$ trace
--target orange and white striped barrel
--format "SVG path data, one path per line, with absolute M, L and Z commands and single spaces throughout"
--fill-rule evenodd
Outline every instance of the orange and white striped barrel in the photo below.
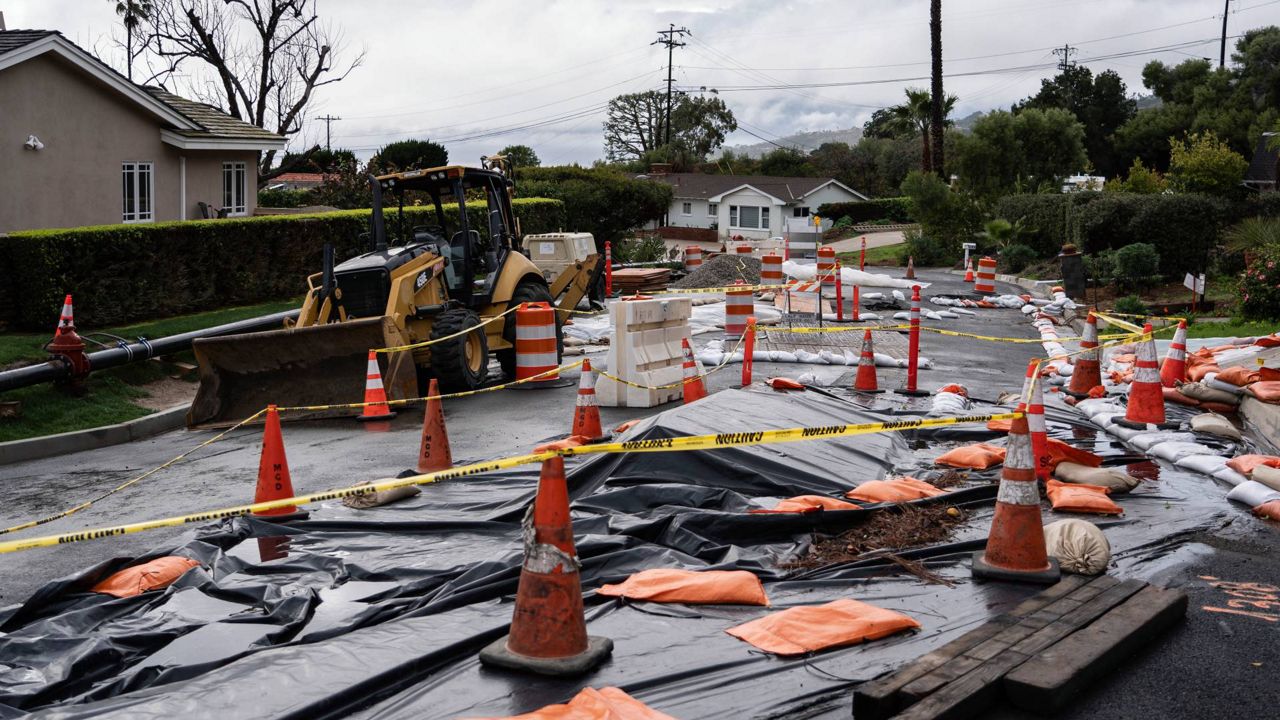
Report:
M 697 269 L 702 265 L 702 247 L 695 245 L 685 248 L 684 255 L 684 268 L 686 272 L 692 272 Z
M 559 359 L 557 351 L 555 310 L 549 304 L 544 302 L 522 303 L 516 313 L 516 339 L 515 343 L 516 359 L 516 380 L 523 380 L 557 368 Z M 558 380 L 558 374 L 551 373 L 533 383 Z
M 761 264 L 760 285 L 779 285 L 783 284 L 782 257 L 772 252 L 761 258 L 762 266 Z
M 995 292 L 994 279 L 995 281 L 996 260 L 989 257 L 983 257 L 978 262 L 978 270 L 974 287 L 974 292 L 985 295 L 993 295 Z
M 821 280 L 821 291 L 824 293 L 828 291 L 834 292 L 835 284 L 834 270 L 835 258 L 835 249 L 829 246 L 822 246 L 817 251 L 817 275 Z
M 752 313 L 754 303 L 752 290 L 731 290 L 726 292 L 725 321 L 725 334 L 727 339 L 736 339 L 742 337 L 745 333 L 747 325 L 747 319 Z M 744 285 L 743 281 L 739 280 L 734 285 Z

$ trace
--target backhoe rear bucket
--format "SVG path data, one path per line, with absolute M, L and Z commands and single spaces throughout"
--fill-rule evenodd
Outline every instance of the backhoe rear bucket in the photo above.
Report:
M 329 324 L 195 340 L 192 347 L 199 366 L 200 387 L 186 419 L 189 427 L 226 427 L 250 416 L 270 404 L 279 405 L 283 420 L 359 415 L 360 407 L 289 411 L 291 407 L 362 403 L 370 349 L 403 345 L 403 337 L 390 318 L 380 317 Z M 417 395 L 416 368 L 410 351 L 379 355 L 388 400 L 411 398 Z

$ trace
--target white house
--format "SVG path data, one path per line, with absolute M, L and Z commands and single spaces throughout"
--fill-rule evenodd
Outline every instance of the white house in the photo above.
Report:
M 721 175 L 694 173 L 651 173 L 640 177 L 672 185 L 675 191 L 666 225 L 670 227 L 714 228 L 720 237 L 739 235 L 748 238 L 763 239 L 784 234 L 784 217 L 811 217 L 823 203 L 865 201 L 868 197 L 831 178 Z

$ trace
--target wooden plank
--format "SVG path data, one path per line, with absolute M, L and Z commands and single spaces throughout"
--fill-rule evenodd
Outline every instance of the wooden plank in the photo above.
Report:
M 894 717 L 898 720 L 957 720 L 978 715 L 999 697 L 999 684 L 1002 677 L 1028 659 L 1025 655 L 1012 651 L 1008 651 L 993 660 L 983 663 L 980 667 L 916 703 Z
M 1112 587 L 1079 608 L 1063 616 L 1058 620 L 1033 633 L 1012 647 L 1015 651 L 1031 657 L 1093 621 L 1141 590 L 1147 584 L 1137 580 L 1126 580 Z
M 1082 576 L 1071 575 L 1054 585 L 1026 599 L 1006 614 L 998 616 L 980 626 L 908 663 L 890 675 L 863 683 L 855 691 L 853 701 L 854 714 L 861 720 L 876 720 L 889 717 L 900 710 L 902 706 L 899 696 L 901 689 L 918 678 L 947 665 L 963 652 L 980 644 L 1016 623 L 1019 617 L 1031 614 L 1071 593 L 1088 583 L 1089 579 Z
M 1181 591 L 1147 586 L 1091 624 L 1041 652 L 1009 673 L 1003 681 L 1007 696 L 1018 707 L 1039 713 L 1057 711 L 1140 648 L 1158 637 L 1187 613 L 1187 594 Z

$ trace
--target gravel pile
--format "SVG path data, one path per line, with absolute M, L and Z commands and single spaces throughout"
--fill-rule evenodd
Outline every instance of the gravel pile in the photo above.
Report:
M 706 261 L 695 271 L 673 283 L 668 287 L 680 289 L 718 287 L 731 285 L 740 278 L 744 283 L 754 285 L 759 283 L 761 266 L 761 260 L 749 256 L 733 254 L 723 254 L 714 257 Z

